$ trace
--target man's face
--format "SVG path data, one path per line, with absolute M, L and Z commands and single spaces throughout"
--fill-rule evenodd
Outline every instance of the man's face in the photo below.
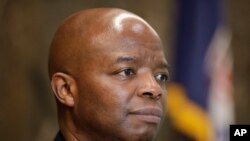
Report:
M 75 112 L 75 121 L 80 131 L 101 135 L 103 139 L 109 140 L 108 137 L 112 137 L 116 140 L 151 140 L 155 134 L 158 127 L 161 122 L 164 115 L 166 88 L 166 81 L 168 77 L 167 63 L 164 57 L 163 51 L 159 39 L 150 32 L 144 29 L 139 32 L 129 31 L 116 34 L 103 34 L 93 39 L 92 49 L 83 58 L 83 59 L 79 65 L 79 75 L 76 79 L 78 85 L 79 93 L 76 100 Z

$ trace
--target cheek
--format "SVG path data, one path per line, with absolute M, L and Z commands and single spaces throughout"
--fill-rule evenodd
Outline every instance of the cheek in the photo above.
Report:
M 129 105 L 129 103 L 132 93 L 128 86 L 121 84 L 118 83 L 108 79 L 104 79 L 107 81 L 101 85 L 100 86 L 101 92 L 102 94 L 99 100 L 100 103 L 101 101 L 103 105 L 100 105 L 106 108 L 105 110 L 114 113 L 117 117 L 124 116 L 126 115 L 127 106 Z
M 162 95 L 161 102 L 160 100 L 162 107 L 162 108 L 164 112 L 164 115 L 166 113 L 166 109 L 167 99 L 167 93 L 166 92 Z
M 131 96 L 131 91 L 130 87 L 124 84 L 118 83 L 116 82 L 111 78 L 107 76 L 101 76 L 99 75 L 98 79 L 94 77 L 92 77 L 91 82 L 89 78 L 88 81 L 83 81 L 86 82 L 80 85 L 82 85 L 81 92 L 81 97 L 79 103 L 80 104 L 82 104 L 81 107 L 85 107 L 86 111 L 93 116 L 101 120 L 106 120 L 106 122 L 111 122 L 114 120 L 124 120 L 124 119 L 126 115 L 126 110 L 129 103 L 129 100 Z

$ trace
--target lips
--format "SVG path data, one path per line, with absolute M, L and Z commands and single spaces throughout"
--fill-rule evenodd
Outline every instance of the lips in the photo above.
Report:
M 143 121 L 147 123 L 158 124 L 160 123 L 162 114 L 162 110 L 159 108 L 142 108 L 140 109 L 134 110 L 130 112 L 129 111 L 129 115 L 130 115 L 138 119 L 139 120 Z

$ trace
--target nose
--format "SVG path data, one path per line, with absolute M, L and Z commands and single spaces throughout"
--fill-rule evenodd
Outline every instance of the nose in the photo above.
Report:
M 158 100 L 162 97 L 162 93 L 163 93 L 161 86 L 158 83 L 155 78 L 151 73 L 147 73 L 147 74 L 141 76 L 140 82 L 138 82 L 139 85 L 137 93 L 139 97 L 147 98 L 151 99 Z

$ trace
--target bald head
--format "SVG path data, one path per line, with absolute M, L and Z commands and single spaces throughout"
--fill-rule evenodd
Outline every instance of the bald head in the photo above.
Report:
M 53 39 L 50 50 L 49 59 L 49 73 L 50 79 L 55 72 L 62 72 L 67 73 L 73 75 L 79 70 L 79 61 L 85 61 L 85 57 L 91 52 L 98 50 L 98 48 L 103 48 L 103 46 L 98 46 L 104 42 L 108 42 L 112 43 L 113 40 L 117 38 L 123 38 L 125 41 L 129 38 L 140 38 L 140 36 L 147 34 L 151 34 L 153 40 L 160 40 L 156 32 L 142 19 L 136 15 L 127 11 L 121 9 L 111 8 L 98 8 L 94 9 L 84 10 L 74 14 L 66 19 L 63 23 L 58 29 Z
M 154 137 L 162 119 L 164 114 L 166 86 L 165 83 L 168 77 L 167 62 L 164 56 L 161 40 L 151 26 L 138 16 L 124 10 L 111 8 L 100 8 L 81 11 L 67 18 L 57 31 L 51 45 L 49 57 L 49 71 L 52 89 L 57 100 L 58 114 L 60 129 L 66 140 L 81 140 L 92 141 L 96 140 L 123 141 L 149 141 Z

